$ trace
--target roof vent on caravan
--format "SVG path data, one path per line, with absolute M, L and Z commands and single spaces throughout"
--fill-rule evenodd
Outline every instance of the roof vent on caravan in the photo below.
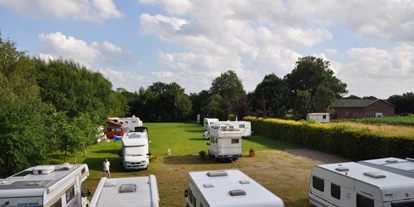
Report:
M 35 175 L 44 175 L 49 174 L 53 172 L 55 168 L 55 166 L 51 165 L 47 166 L 37 166 L 32 169 L 32 173 Z
M 238 190 L 233 190 L 229 191 L 230 195 L 233 196 L 237 196 L 246 195 L 246 192 L 245 191 L 241 189 L 236 189 Z
M 240 180 L 239 183 L 242 184 L 249 184 L 251 183 L 247 180 Z
M 136 192 L 136 185 L 134 184 L 122 184 L 120 188 L 120 193 L 125 193 Z
M 395 159 L 388 159 L 390 160 L 385 160 L 385 162 L 390 163 L 395 163 L 399 161 Z
M 116 187 L 117 183 L 115 182 L 105 182 L 104 187 Z
M 207 172 L 207 174 L 209 177 L 213 177 L 226 176 L 228 175 L 227 172 L 223 171 L 213 171 L 211 172 Z
M 349 169 L 345 167 L 338 167 L 334 169 L 341 172 L 349 171 Z
M 27 182 L 26 185 L 27 186 L 41 186 L 41 184 L 45 181 L 29 181 L 31 182 Z
M 68 163 L 64 163 L 60 169 L 61 170 L 70 170 L 73 166 Z
M 370 177 L 375 178 L 377 179 L 378 178 L 383 178 L 387 177 L 383 174 L 375 172 L 365 172 L 362 174 Z
M 202 187 L 207 188 L 212 188 L 215 186 L 213 184 L 207 183 L 202 185 L 204 186 Z

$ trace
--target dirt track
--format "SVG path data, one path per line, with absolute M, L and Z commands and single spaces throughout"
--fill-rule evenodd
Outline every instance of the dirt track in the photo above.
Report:
M 310 159 L 324 163 L 330 163 L 347 162 L 351 161 L 351 160 L 334 155 L 321 152 L 315 150 L 303 149 L 287 149 L 285 151 L 296 156 L 309 158 Z

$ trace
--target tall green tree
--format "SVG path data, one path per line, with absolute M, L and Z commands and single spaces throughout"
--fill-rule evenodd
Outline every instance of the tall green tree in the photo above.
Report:
M 288 74 L 284 77 L 287 87 L 289 91 L 289 95 L 292 99 L 291 105 L 294 109 L 299 104 L 295 102 L 302 102 L 304 99 L 304 92 L 308 93 L 311 101 L 319 101 L 318 105 L 312 102 L 309 107 L 308 112 L 317 111 L 316 107 L 320 107 L 321 106 L 325 107 L 331 100 L 329 95 L 326 97 L 322 97 L 321 98 L 322 94 L 317 95 L 320 97 L 314 97 L 318 90 L 318 87 L 323 86 L 323 90 L 327 91 L 328 89 L 333 92 L 336 98 L 340 98 L 349 91 L 346 90 L 347 85 L 340 80 L 334 76 L 334 73 L 332 69 L 330 69 L 330 62 L 322 59 L 311 56 L 308 56 L 299 58 L 297 62 L 295 67 L 290 74 Z M 328 102 L 321 105 L 320 101 L 325 100 Z M 299 96 L 299 91 L 303 91 L 300 97 Z M 298 112 L 298 114 L 302 114 L 302 112 Z
M 270 110 L 274 113 L 272 114 L 276 114 L 280 108 L 285 108 L 289 106 L 289 98 L 287 88 L 285 82 L 274 74 L 273 73 L 265 76 L 261 83 L 259 83 L 254 91 L 253 96 L 256 101 L 254 105 L 255 110 L 259 110 L 263 112 Z M 263 104 L 265 100 L 266 104 Z M 265 113 L 268 114 L 270 113 Z
M 401 95 L 393 95 L 388 98 L 387 101 L 396 106 L 395 109 L 395 113 L 398 114 L 403 114 L 414 113 L 414 94 L 413 92 L 409 92 Z
M 315 94 L 313 97 L 313 104 L 314 104 L 313 108 L 314 112 L 324 112 L 328 111 L 330 106 L 335 102 L 336 98 L 334 92 L 332 91 L 327 87 L 326 88 L 323 84 L 319 85 Z
M 39 89 L 33 76 L 33 63 L 28 55 L 23 51 L 16 50 L 16 43 L 8 39 L 3 39 L 0 32 L 0 153 L 0 177 L 6 177 L 31 166 L 41 164 L 47 161 L 52 151 L 49 150 L 50 144 L 48 141 L 46 121 L 52 108 L 50 105 L 43 103 L 40 96 Z
M 312 103 L 310 93 L 307 91 L 298 91 L 297 94 L 296 99 L 293 106 L 293 109 L 295 117 L 298 119 L 304 118 L 306 115 L 310 110 L 312 106 Z
M 239 98 L 246 94 L 243 87 L 242 82 L 238 77 L 236 73 L 232 70 L 229 70 L 213 80 L 212 85 L 210 89 L 210 93 L 213 94 L 219 94 L 223 99 L 221 100 L 233 103 L 239 100 Z M 227 110 L 231 110 L 231 106 L 226 106 L 229 105 L 225 103 L 221 104 L 225 106 Z

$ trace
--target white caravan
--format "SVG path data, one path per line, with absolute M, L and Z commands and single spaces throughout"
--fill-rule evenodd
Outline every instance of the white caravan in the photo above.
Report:
M 216 129 L 212 128 L 210 131 L 210 142 L 206 144 L 209 145 L 208 155 L 213 157 L 217 160 L 236 160 L 242 157 L 242 138 L 241 134 L 239 130 L 229 129 L 219 129 L 221 128 Z
M 143 124 L 142 122 L 139 118 L 133 115 L 134 116 L 130 117 L 118 118 L 119 117 L 108 118 L 114 122 L 122 123 L 125 133 L 127 133 L 135 131 L 135 127 L 143 126 L 141 125 Z
M 89 175 L 89 170 L 87 164 L 64 164 L 62 165 L 43 165 L 32 167 L 11 176 L 5 179 L 0 179 L 0 206 L 12 207 L 17 206 L 26 206 L 65 207 L 85 207 L 89 203 L 86 196 L 91 196 L 90 190 L 87 194 L 83 192 L 81 185 Z
M 311 204 L 320 207 L 332 206 L 345 207 L 410 207 L 414 206 L 414 178 L 363 164 L 354 162 L 346 162 L 344 163 L 328 164 L 318 165 L 313 167 L 310 181 L 309 194 L 309 200 Z
M 158 207 L 160 199 L 159 198 L 158 188 L 156 178 L 153 174 L 148 176 L 142 177 L 111 178 L 102 177 L 100 181 L 90 202 L 89 207 L 107 207 L 111 206 L 130 207 Z
M 148 169 L 150 152 L 149 151 L 149 145 L 148 138 L 141 137 L 143 138 L 131 138 L 127 139 L 123 138 L 122 141 L 122 151 L 120 155 L 120 156 L 123 160 L 123 165 L 125 169 L 130 170 L 144 169 Z
M 252 135 L 252 130 L 251 132 L 252 127 L 251 126 L 251 122 L 247 121 L 220 121 L 215 123 L 210 127 L 213 128 L 217 127 L 223 128 L 223 126 L 227 126 L 228 129 L 236 129 L 240 131 L 242 135 L 242 137 L 248 137 Z
M 306 121 L 308 121 L 308 122 L 312 120 L 316 120 L 314 121 L 324 123 L 329 123 L 330 121 L 330 117 L 329 113 L 308 113 L 306 117 Z
M 184 194 L 186 198 L 186 206 L 189 207 L 284 207 L 284 202 L 277 196 L 239 170 L 232 169 L 232 170 L 209 171 L 189 172 L 188 175 L 188 187 L 185 191 Z
M 215 118 L 204 118 L 204 127 L 207 131 L 209 129 L 211 125 L 217 122 L 219 122 L 219 119 Z

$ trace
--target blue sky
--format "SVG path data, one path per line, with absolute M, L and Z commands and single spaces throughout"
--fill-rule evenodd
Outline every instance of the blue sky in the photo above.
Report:
M 265 75 L 274 73 L 281 78 L 293 69 L 297 58 L 308 55 L 313 55 L 329 60 L 336 76 L 348 85 L 349 94 L 382 98 L 413 91 L 414 65 L 414 35 L 414 1 L 370 0 L 363 1 L 355 0 L 342 1 L 338 0 L 276 0 L 272 1 L 262 0 L 128 0 L 16 0 L 12 1 L 0 0 L 0 28 L 3 38 L 7 37 L 18 43 L 18 49 L 27 50 L 31 56 L 38 56 L 45 59 L 70 58 L 93 70 L 97 70 L 112 82 L 114 89 L 121 87 L 134 91 L 158 81 L 166 83 L 176 82 L 186 89 L 186 93 L 195 92 L 208 89 L 211 85 L 212 80 L 228 70 L 234 70 L 242 81 L 246 91 L 252 91 Z

